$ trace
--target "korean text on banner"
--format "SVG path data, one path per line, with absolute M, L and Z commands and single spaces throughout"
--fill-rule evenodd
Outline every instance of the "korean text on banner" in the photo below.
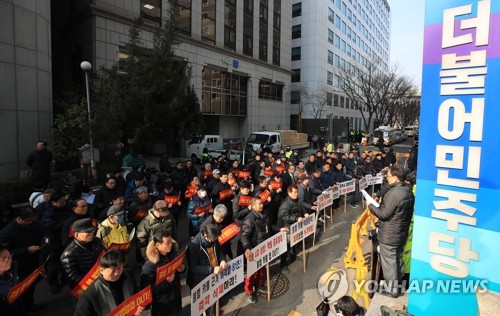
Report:
M 179 267 L 183 264 L 184 258 L 186 254 L 186 250 L 183 251 L 183 252 L 172 261 L 167 264 L 162 266 L 157 269 L 156 279 L 156 283 L 154 284 L 158 285 L 169 277 L 178 270 Z
M 89 272 L 85 275 L 83 279 L 71 290 L 70 294 L 77 298 L 96 280 L 100 275 L 99 265 L 102 257 L 105 253 L 104 249 L 99 256 L 96 262 Z
M 240 228 L 234 223 L 233 223 L 224 228 L 221 232 L 221 234 L 219 237 L 219 244 L 221 245 L 225 243 L 230 240 L 240 232 Z
M 296 222 L 290 226 L 290 246 L 293 246 L 314 233 L 315 229 L 315 214 L 311 214 L 308 218 L 304 218 L 303 222 Z
M 45 267 L 45 263 L 44 263 L 33 272 L 25 279 L 21 282 L 15 286 L 11 288 L 7 296 L 7 301 L 8 299 L 9 304 L 11 304 L 15 301 L 30 287 L 31 287 L 38 277 L 42 274 L 43 270 Z
M 339 184 L 339 193 L 340 195 L 344 195 L 355 191 L 355 180 L 349 180 L 351 181 L 346 181 Z
M 139 306 L 144 307 L 152 303 L 152 297 L 151 284 L 145 288 L 127 299 L 107 315 L 110 316 L 131 316 L 135 314 Z
M 243 255 L 241 255 L 230 261 L 227 268 L 221 271 L 218 275 L 212 274 L 210 275 L 202 281 L 191 290 L 191 316 L 199 316 L 218 300 L 232 289 L 244 281 L 244 270 Z
M 333 199 L 329 197 L 331 196 L 328 194 L 322 194 L 318 196 L 317 201 L 317 210 L 322 210 L 329 206 L 333 204 Z
M 261 268 L 282 254 L 287 251 L 287 243 L 286 232 L 281 232 L 272 236 L 251 250 L 253 257 L 253 261 L 247 261 L 247 277 L 252 275 Z

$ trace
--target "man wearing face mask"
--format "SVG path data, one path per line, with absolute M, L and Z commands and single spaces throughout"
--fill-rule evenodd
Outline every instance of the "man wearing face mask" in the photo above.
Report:
M 176 240 L 176 222 L 173 216 L 169 211 L 167 202 L 160 200 L 154 203 L 153 207 L 145 218 L 141 221 L 137 227 L 137 239 L 138 243 L 137 246 L 142 258 L 146 259 L 146 250 L 147 246 L 153 239 L 154 234 L 160 229 L 163 229 L 171 234 L 171 236 Z
M 73 227 L 74 238 L 64 251 L 60 259 L 65 275 L 69 282 L 68 285 L 72 289 L 77 285 L 94 265 L 103 249 L 103 246 L 100 239 L 94 237 L 95 227 L 93 224 L 91 219 L 88 218 L 75 221 Z
M 125 211 L 120 207 L 115 204 L 108 209 L 107 214 L 107 219 L 103 221 L 100 225 L 96 235 L 102 242 L 105 248 L 108 249 L 111 244 L 116 243 L 124 243 L 129 241 L 129 233 L 126 224 L 124 220 L 124 215 Z
M 224 261 L 225 255 L 221 249 L 218 240 L 221 233 L 220 229 L 215 225 L 212 224 L 207 226 L 202 230 L 192 239 L 187 248 L 188 270 L 188 274 L 186 280 L 187 285 L 192 289 L 209 275 L 213 273 L 217 275 L 223 270 L 227 268 L 227 263 Z M 205 311 L 207 316 L 215 316 L 215 304 Z
M 212 210 L 212 201 L 207 195 L 207 189 L 203 185 L 199 185 L 196 192 L 189 203 L 187 209 L 187 217 L 190 221 L 190 225 L 189 228 L 190 232 L 190 236 L 194 236 L 199 232 L 199 228 L 206 218 L 211 214 Z

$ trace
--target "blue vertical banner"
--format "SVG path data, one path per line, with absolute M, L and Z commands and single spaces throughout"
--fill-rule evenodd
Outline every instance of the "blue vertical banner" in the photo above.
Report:
M 487 291 L 500 292 L 500 75 L 500 0 L 426 0 L 426 6 L 419 150 L 411 268 L 411 281 L 425 286 L 410 289 L 409 312 L 417 315 L 479 315 L 477 294 Z

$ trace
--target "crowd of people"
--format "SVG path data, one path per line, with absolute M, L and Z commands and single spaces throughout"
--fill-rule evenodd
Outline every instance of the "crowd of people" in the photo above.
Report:
M 230 161 L 224 153 L 216 161 L 205 162 L 198 171 L 192 161 L 179 161 L 173 167 L 164 162 L 161 175 L 154 182 L 134 164 L 127 174 L 120 168 L 108 174 L 101 188 L 94 196 L 83 198 L 56 190 L 46 189 L 35 192 L 28 198 L 31 206 L 21 208 L 13 221 L 0 230 L 0 276 L 0 303 L 17 315 L 41 310 L 45 307 L 35 303 L 33 297 L 38 281 L 18 300 L 10 305 L 4 300 L 9 288 L 24 279 L 42 263 L 46 261 L 45 277 L 52 294 L 57 294 L 63 285 L 73 289 L 98 261 L 100 276 L 73 304 L 75 315 L 105 315 L 140 289 L 151 285 L 153 294 L 152 315 L 180 315 L 182 310 L 180 274 L 187 270 L 186 283 L 191 289 L 212 273 L 218 274 L 227 267 L 227 261 L 243 254 L 247 260 L 253 260 L 251 249 L 278 231 L 287 231 L 292 224 L 302 221 L 317 211 L 317 198 L 326 188 L 350 179 L 358 180 L 367 175 L 374 175 L 396 163 L 393 151 L 385 151 L 372 156 L 353 147 L 347 153 L 328 144 L 304 160 L 290 146 L 275 154 L 266 149 L 257 151 L 247 164 L 242 166 L 238 160 Z M 157 268 L 170 262 L 178 256 L 182 248 L 177 240 L 179 232 L 188 230 L 191 238 L 187 245 L 186 266 L 181 265 L 173 275 L 159 284 L 155 284 Z M 256 290 L 263 285 L 263 269 L 245 279 L 244 289 L 250 304 L 257 301 Z M 220 245 L 218 239 L 223 229 L 233 223 L 239 226 L 241 232 L 230 242 Z M 399 257 L 402 247 L 385 240 L 383 232 L 380 238 L 382 254 Z M 282 273 L 289 273 L 288 265 L 296 259 L 297 249 L 291 246 L 279 260 Z M 388 198 L 379 208 L 370 207 L 374 214 L 382 220 L 387 217 Z M 349 198 L 351 206 L 357 208 L 360 200 L 359 189 Z M 388 178 L 404 178 L 401 169 L 389 169 Z M 112 245 L 130 242 L 134 245 L 127 250 L 114 250 Z M 179 227 L 179 216 L 187 216 L 187 227 Z M 401 231 L 386 225 L 382 231 L 396 232 L 405 238 Z M 400 270 L 399 261 L 396 265 L 382 262 L 383 267 L 391 265 L 390 271 Z M 3 282 L 4 271 L 13 275 L 7 282 Z M 334 201 L 333 208 L 339 208 L 340 198 Z M 387 272 L 388 276 L 398 277 L 397 272 Z M 206 315 L 216 315 L 211 307 Z M 140 307 L 135 314 L 140 315 L 144 309 Z M 140 276 L 129 273 L 135 269 Z

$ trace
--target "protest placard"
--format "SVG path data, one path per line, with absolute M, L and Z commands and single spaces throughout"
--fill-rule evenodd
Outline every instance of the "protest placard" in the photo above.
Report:
M 144 307 L 152 303 L 152 297 L 151 284 L 145 288 L 127 299 L 121 303 L 121 304 L 108 314 L 108 316 L 131 316 L 135 314 L 139 306 Z
M 287 251 L 287 243 L 286 232 L 279 232 L 258 245 L 254 248 L 251 251 L 253 255 L 253 260 L 247 262 L 247 277 L 249 277 L 276 258 Z
M 100 261 L 102 257 L 105 253 L 104 249 L 100 254 L 95 264 L 94 265 L 78 284 L 71 290 L 70 294 L 77 298 L 96 280 L 100 275 L 99 264 L 100 266 Z
M 322 194 L 318 196 L 317 201 L 317 210 L 322 210 L 331 205 L 332 205 L 334 199 L 330 198 L 330 194 Z
M 191 316 L 197 316 L 201 315 L 213 304 L 232 289 L 244 281 L 244 270 L 243 255 L 241 255 L 230 261 L 227 268 L 221 271 L 218 275 L 212 274 L 207 277 L 193 288 L 191 291 Z
M 355 180 L 348 180 L 350 181 L 346 181 L 339 184 L 339 193 L 340 195 L 344 195 L 355 191 Z
M 363 178 L 359 180 L 359 189 L 362 190 L 366 189 L 368 187 L 368 183 L 366 178 Z
M 222 245 L 230 240 L 240 232 L 240 227 L 234 223 L 233 223 L 222 229 L 221 234 L 219 237 L 219 244 Z
M 25 293 L 27 289 L 29 289 L 41 274 L 42 274 L 45 267 L 45 263 L 44 263 L 39 267 L 26 278 L 22 281 L 10 289 L 10 290 L 7 296 L 8 303 L 11 304 L 14 302 L 21 296 Z
M 162 266 L 157 269 L 156 278 L 156 283 L 154 284 L 158 285 L 169 277 L 178 270 L 178 269 L 183 263 L 186 254 L 186 250 L 185 249 L 182 253 L 173 260 L 167 264 Z
M 290 246 L 293 246 L 314 233 L 315 223 L 315 214 L 310 214 L 312 215 L 307 218 L 305 218 L 301 223 L 297 222 L 291 225 L 290 228 Z
M 129 236 L 129 240 L 127 242 L 121 243 L 113 243 L 109 246 L 107 250 L 112 250 L 125 251 L 129 249 L 132 241 L 135 235 L 135 228 L 133 228 Z
M 194 214 L 197 215 L 199 215 L 208 212 L 212 209 L 212 203 L 211 203 L 204 206 L 200 206 L 195 208 L 194 210 Z

